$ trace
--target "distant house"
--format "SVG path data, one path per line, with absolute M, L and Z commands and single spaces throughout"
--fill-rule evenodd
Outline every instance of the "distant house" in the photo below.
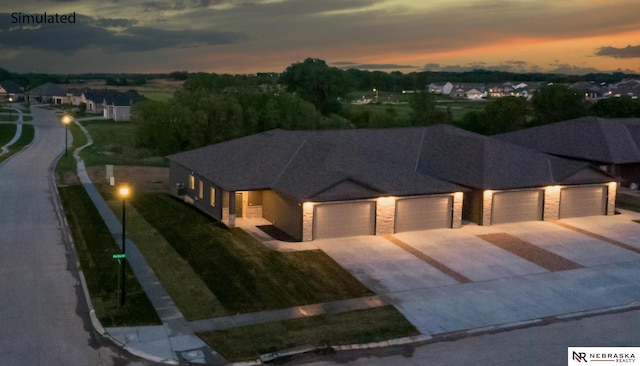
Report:
M 17 83 L 10 80 L 7 80 L 0 82 L 0 99 L 7 100 L 11 97 L 13 101 L 18 101 L 18 99 L 23 97 L 24 93 L 21 87 Z
M 454 88 L 453 84 L 449 82 L 443 83 L 445 84 L 432 83 L 429 85 L 428 90 L 430 93 L 446 95 L 450 95 Z
M 130 120 L 130 112 L 132 104 L 143 99 L 143 97 L 133 90 L 130 90 L 126 92 L 121 92 L 110 90 L 105 92 L 103 102 L 102 100 L 103 116 L 108 119 L 112 119 L 115 121 L 126 121 Z
M 317 131 L 295 131 L 273 130 L 169 156 L 172 194 L 233 228 L 237 217 L 261 218 L 300 241 L 359 235 L 384 235 L 398 232 L 459 227 L 467 220 L 483 225 L 535 220 L 556 220 L 560 218 L 614 213 L 616 184 L 611 176 L 587 163 L 571 161 L 446 125 L 435 125 L 427 127 Z
M 26 98 L 28 102 L 35 103 L 54 103 L 54 99 L 60 101 L 67 98 L 67 92 L 65 88 L 59 84 L 51 83 L 45 83 L 26 92 Z
M 475 100 L 479 100 L 483 98 L 484 93 L 474 88 L 468 89 L 459 88 L 451 92 L 451 97 L 461 99 Z

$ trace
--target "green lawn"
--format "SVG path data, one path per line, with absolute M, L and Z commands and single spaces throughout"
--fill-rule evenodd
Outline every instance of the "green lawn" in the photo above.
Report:
M 160 324 L 159 320 L 153 307 L 128 266 L 126 266 L 126 282 L 127 290 L 125 307 L 120 308 L 118 304 L 119 284 L 119 264 L 111 255 L 121 252 L 82 185 L 74 185 L 59 188 L 60 194 L 75 246 L 97 316 L 104 327 Z
M 175 250 L 193 269 L 226 310 L 234 313 L 267 310 L 372 295 L 368 289 L 321 251 L 312 251 L 283 253 L 269 250 L 241 229 L 225 229 L 195 209 L 165 194 L 150 193 L 137 195 L 131 202 L 146 221 L 153 225 Z
M 262 354 L 303 346 L 330 346 L 373 342 L 416 335 L 420 334 L 392 305 L 364 310 L 360 310 L 337 314 L 324 315 L 236 328 L 226 330 L 207 332 L 198 334 L 214 349 L 230 361 L 238 361 L 256 359 Z
M 618 191 L 616 198 L 616 207 L 633 211 L 640 212 L 640 198 L 634 196 L 623 194 Z
M 83 150 L 81 154 L 86 166 L 105 165 L 105 164 L 118 165 L 135 165 L 158 166 L 167 166 L 168 164 L 163 157 L 154 155 L 149 150 L 138 148 L 135 143 L 135 135 L 136 125 L 132 122 L 115 122 L 112 120 L 94 120 L 90 121 L 83 121 L 82 124 L 89 132 L 92 137 L 94 144 Z
M 23 124 L 22 127 L 22 132 L 19 138 L 14 144 L 9 147 L 9 153 L 0 156 L 0 162 L 4 161 L 14 154 L 18 152 L 28 145 L 32 142 L 35 135 L 35 130 L 33 125 Z
M 14 137 L 17 127 L 15 124 L 0 124 L 0 147 L 4 146 L 6 144 Z

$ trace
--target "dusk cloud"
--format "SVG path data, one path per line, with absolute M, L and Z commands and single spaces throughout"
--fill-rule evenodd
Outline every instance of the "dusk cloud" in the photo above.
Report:
M 91 47 L 97 47 L 109 52 L 138 52 L 168 48 L 185 48 L 226 44 L 240 42 L 248 39 L 243 33 L 212 30 L 203 31 L 199 30 L 171 30 L 158 28 L 134 26 L 138 21 L 131 19 L 122 19 L 94 18 L 77 14 L 77 24 L 68 24 L 16 25 L 10 24 L 0 27 L 0 31 L 5 33 L 5 37 L 0 38 L 0 47 L 15 49 L 27 48 L 37 50 L 64 53 L 71 53 Z M 122 30 L 112 30 L 113 27 L 125 28 Z M 0 18 L 10 15 L 0 13 Z
M 619 48 L 608 46 L 600 48 L 595 54 L 598 56 L 606 56 L 616 58 L 636 58 L 640 57 L 640 45 L 634 46 L 629 45 L 624 48 Z

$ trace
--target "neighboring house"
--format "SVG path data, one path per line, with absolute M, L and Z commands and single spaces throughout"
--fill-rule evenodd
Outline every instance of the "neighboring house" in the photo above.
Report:
M 613 214 L 616 184 L 607 174 L 586 164 L 558 158 L 445 125 L 427 127 L 322 131 L 294 131 L 274 130 L 169 156 L 172 193 L 197 207 L 206 213 L 232 227 L 236 217 L 261 217 L 298 240 L 306 241 L 315 239 L 357 235 L 382 235 L 405 231 L 459 227 L 463 218 L 485 225 L 516 221 L 550 219 L 591 214 Z M 587 193 L 602 199 L 590 207 L 582 198 Z
M 640 183 L 640 119 L 636 118 L 616 119 L 607 119 L 595 117 L 584 117 L 493 136 L 501 140 L 535 149 L 542 152 L 558 156 L 592 163 L 621 180 L 621 185 L 628 186 L 632 183 Z
M 132 104 L 143 99 L 143 97 L 133 90 L 125 92 L 120 92 L 113 90 L 107 90 L 104 95 L 104 99 L 102 103 L 103 109 L 103 116 L 108 119 L 112 119 L 115 121 L 130 121 L 130 112 Z
M 23 91 L 19 84 L 10 80 L 6 80 L 1 82 L 0 83 L 0 99 L 7 100 L 11 97 L 13 101 L 17 101 L 24 96 Z
M 80 96 L 80 103 L 85 103 L 87 111 L 97 113 L 103 113 L 104 107 L 103 103 L 105 98 L 106 89 L 104 90 L 85 89 Z
M 30 90 L 26 94 L 26 98 L 28 102 L 35 103 L 53 103 L 55 98 L 66 98 L 67 92 L 64 87 L 59 84 L 51 83 L 46 83 Z
M 479 100 L 483 98 L 484 93 L 474 88 L 469 89 L 465 89 L 459 88 L 453 91 L 452 91 L 450 95 L 454 98 L 473 100 Z
M 447 82 L 443 84 L 433 83 L 429 84 L 428 90 L 430 93 L 448 95 L 453 91 L 454 87 L 453 83 Z

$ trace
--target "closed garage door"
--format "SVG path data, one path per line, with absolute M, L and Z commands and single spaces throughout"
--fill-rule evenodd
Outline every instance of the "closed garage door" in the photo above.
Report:
M 492 207 L 492 214 L 491 223 L 494 224 L 514 222 L 542 220 L 543 204 L 543 192 L 540 190 L 525 190 L 521 191 L 497 192 L 493 194 Z
M 588 187 L 576 187 L 562 188 L 560 196 L 560 218 L 578 217 L 583 216 L 602 215 L 606 214 L 606 195 L 605 186 L 590 186 Z
M 396 201 L 395 232 L 413 231 L 440 228 L 450 228 L 452 219 L 452 196 L 441 196 L 439 197 L 423 197 L 419 198 L 403 199 Z
M 320 204 L 314 207 L 313 239 L 319 239 L 337 237 L 342 237 L 360 235 L 373 235 L 375 230 L 375 202 L 354 202 L 352 203 Z

